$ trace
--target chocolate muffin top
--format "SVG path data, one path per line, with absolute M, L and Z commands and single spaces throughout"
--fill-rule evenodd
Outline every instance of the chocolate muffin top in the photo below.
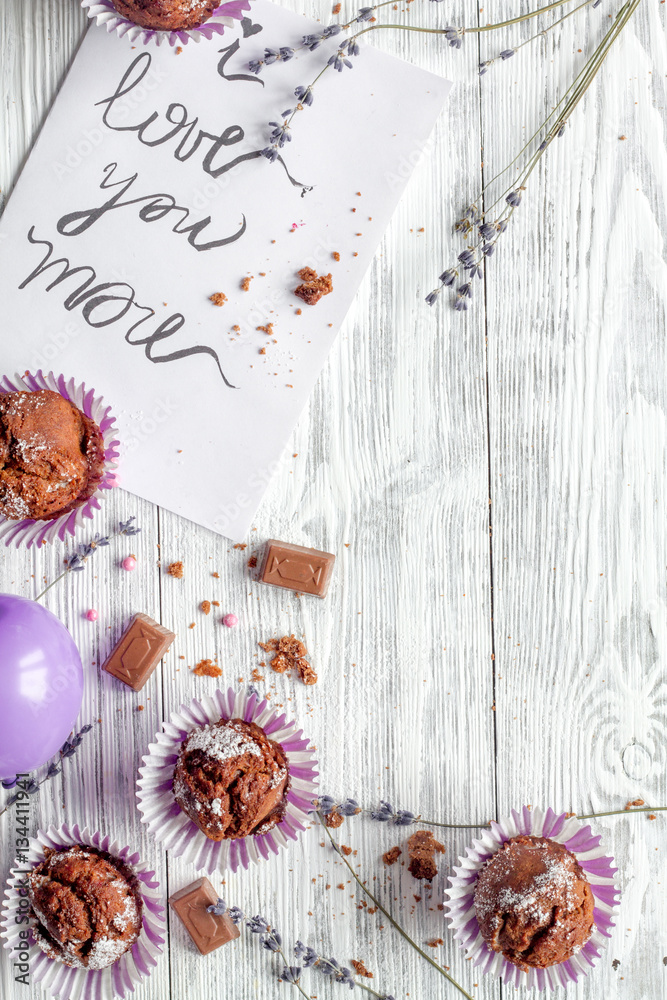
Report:
M 29 897 L 34 919 L 33 928 L 38 946 L 50 957 L 69 966 L 97 970 L 105 968 L 119 959 L 137 941 L 142 925 L 142 905 L 138 880 L 129 867 L 109 854 L 83 845 L 57 850 L 45 849 L 45 859 L 28 875 Z
M 221 721 L 194 729 L 181 746 L 174 773 L 173 789 L 176 800 L 180 807 L 208 838 L 216 841 L 240 838 L 268 831 L 282 819 L 286 805 L 286 795 L 289 788 L 289 775 L 287 758 L 280 745 L 269 739 L 261 726 L 238 719 Z
M 479 872 L 474 899 L 475 911 L 482 936 L 491 948 L 525 971 L 531 967 L 544 968 L 565 961 L 589 939 L 593 926 L 594 897 L 586 877 L 573 854 L 561 844 L 548 838 L 521 835 L 508 840 Z
M 188 30 L 198 26 L 210 18 L 213 12 L 220 4 L 221 0 L 112 0 L 118 13 L 141 26 L 152 30 Z
M 72 509 L 92 495 L 100 481 L 104 459 L 104 448 L 101 434 L 97 425 L 57 392 L 42 390 L 34 392 L 17 392 L 0 395 L 0 513 L 10 519 L 32 518 L 38 520 L 48 520 Z

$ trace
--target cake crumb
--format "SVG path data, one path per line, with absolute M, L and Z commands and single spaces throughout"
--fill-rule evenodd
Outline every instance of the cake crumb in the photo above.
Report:
M 347 857 L 348 857 L 354 853 L 355 853 L 351 847 L 345 845 L 341 845 L 341 852 Z
M 255 275 L 250 275 L 252 276 L 247 276 L 243 278 L 240 284 L 241 289 L 246 292 L 249 291 L 250 283 L 253 279 Z
M 317 681 L 317 675 L 307 660 L 308 653 L 304 643 L 297 639 L 294 635 L 284 636 L 279 639 L 273 638 L 264 643 L 259 643 L 260 648 L 267 652 L 275 653 L 269 665 L 276 673 L 290 673 L 294 670 L 305 685 L 314 685 Z
M 218 579 L 219 579 L 219 573 L 217 572 L 212 572 L 211 575 L 213 578 Z
M 309 267 L 304 267 L 298 272 L 298 276 L 302 279 L 302 283 L 294 290 L 294 294 L 308 305 L 315 305 L 325 295 L 329 294 L 333 289 L 332 274 L 318 276 L 316 271 Z
M 137 705 L 137 711 L 142 711 L 144 710 L 144 706 L 140 704 L 141 705 Z
M 344 817 L 334 808 L 331 812 L 324 817 L 325 826 L 330 829 L 337 829 L 344 823 Z
M 297 308 L 295 311 L 295 315 L 300 315 L 302 314 L 302 310 L 301 308 Z
M 443 845 L 434 839 L 433 834 L 429 831 L 418 831 L 409 838 L 407 844 L 410 860 L 408 869 L 415 878 L 430 881 L 437 875 L 437 867 L 434 856 L 438 853 L 444 853 L 445 849 Z
M 253 554 L 248 560 L 247 565 L 250 570 L 256 567 L 258 562 L 257 555 Z
M 342 5 L 341 2 L 336 2 L 332 8 L 332 14 L 336 15 L 340 13 Z
M 357 975 L 367 978 L 374 978 L 373 973 L 368 971 L 365 966 L 363 962 L 359 960 L 351 960 L 350 964 L 351 964 L 355 971 Z
M 184 574 L 184 565 L 182 561 L 178 561 L 170 564 L 167 568 L 167 574 L 176 579 L 182 579 Z
M 644 800 L 640 798 L 634 800 L 628 801 L 624 807 L 626 811 L 634 807 L 640 807 L 645 804 Z
M 402 852 L 400 846 L 394 846 L 387 851 L 382 855 L 382 859 L 385 865 L 388 866 L 395 864 Z
M 247 543 L 236 543 L 233 545 L 233 549 L 238 550 L 244 551 L 247 547 Z
M 208 599 L 201 602 L 200 609 L 205 615 L 209 615 L 211 610 L 211 603 Z
M 435 938 L 426 942 L 428 947 L 435 948 L 444 944 L 444 940 L 441 938 Z
M 182 46 L 177 46 L 175 49 L 175 54 L 178 55 L 182 54 L 183 49 Z
M 216 306 L 223 306 L 227 300 L 227 296 L 221 292 L 217 292 L 209 296 L 210 301 Z
M 196 664 L 192 671 L 195 675 L 200 676 L 220 677 L 222 673 L 222 669 L 218 666 L 209 658 L 207 659 L 203 659 Z
M 270 322 L 263 326 L 257 326 L 256 330 L 263 332 L 269 336 L 273 336 L 274 331 L 273 330 L 273 323 Z
M 340 254 L 338 251 L 334 251 L 333 253 L 332 251 L 332 258 L 337 262 L 341 261 L 340 260 Z

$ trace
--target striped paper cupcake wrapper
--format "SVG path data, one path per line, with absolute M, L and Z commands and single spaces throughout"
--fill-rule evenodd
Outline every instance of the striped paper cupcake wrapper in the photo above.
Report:
M 250 9 L 250 0 L 232 0 L 217 7 L 210 18 L 195 28 L 183 31 L 163 31 L 144 28 L 119 14 L 111 0 L 82 0 L 81 5 L 86 11 L 88 17 L 95 20 L 97 25 L 104 27 L 108 33 L 116 33 L 120 38 L 125 37 L 133 44 L 137 43 L 174 46 L 185 45 L 190 41 L 197 43 L 221 36 L 227 27 L 233 27 L 235 22 L 242 20 Z
M 21 964 L 26 956 L 30 982 L 37 982 L 45 995 L 60 1000 L 112 1000 L 134 993 L 136 986 L 148 978 L 156 964 L 166 939 L 165 907 L 155 875 L 130 848 L 86 828 L 82 831 L 78 826 L 62 825 L 59 829 L 52 826 L 31 838 L 25 859 L 17 860 L 9 876 L 0 923 L 5 948 L 11 952 L 13 962 Z M 27 941 L 20 933 L 26 929 L 26 922 L 20 922 L 26 911 L 25 881 L 27 873 L 44 859 L 44 849 L 69 847 L 76 844 L 94 847 L 119 859 L 132 870 L 138 880 L 142 902 L 142 929 L 135 944 L 112 965 L 100 970 L 70 967 L 44 953 L 36 943 L 32 934 Z
M 577 982 L 593 968 L 611 934 L 620 894 L 616 886 L 614 876 L 617 870 L 601 846 L 601 837 L 593 834 L 590 827 L 564 813 L 557 814 L 550 808 L 545 811 L 524 806 L 499 822 L 494 821 L 468 849 L 450 877 L 445 904 L 446 914 L 455 938 L 476 967 L 510 985 L 538 990 L 547 990 Z M 588 879 L 595 899 L 593 931 L 587 942 L 566 961 L 543 969 L 535 968 L 525 972 L 488 947 L 481 934 L 474 909 L 474 895 L 479 871 L 506 841 L 521 834 L 549 838 L 562 844 L 573 853 Z
M 212 873 L 248 867 L 277 854 L 304 831 L 317 789 L 318 765 L 308 741 L 296 726 L 254 693 L 235 692 L 230 688 L 227 692 L 219 691 L 200 700 L 194 699 L 174 713 L 150 746 L 139 771 L 137 798 L 142 821 L 157 840 L 175 856 L 192 863 L 196 870 Z M 180 747 L 190 731 L 196 727 L 217 722 L 221 719 L 239 718 L 257 724 L 273 740 L 280 744 L 287 757 L 290 782 L 285 813 L 281 821 L 268 832 L 243 838 L 214 841 L 208 838 L 178 806 L 172 790 L 173 775 Z
M 46 374 L 39 370 L 35 373 L 0 377 L 0 394 L 21 391 L 31 391 L 50 390 L 58 393 L 73 404 L 98 425 L 103 439 L 104 455 L 104 464 L 100 480 L 91 496 L 83 500 L 75 509 L 49 520 L 35 520 L 30 518 L 13 520 L 0 515 L 0 542 L 18 547 L 23 544 L 28 548 L 72 536 L 91 519 L 100 508 L 107 491 L 114 487 L 119 448 L 115 419 L 101 397 L 95 395 L 95 390 L 86 388 L 85 383 L 78 384 L 62 375 Z

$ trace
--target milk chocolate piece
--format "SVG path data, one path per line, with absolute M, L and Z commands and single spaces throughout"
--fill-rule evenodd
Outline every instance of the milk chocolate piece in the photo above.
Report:
M 272 538 L 267 543 L 259 580 L 270 585 L 291 589 L 323 598 L 326 596 L 336 555 L 310 548 L 278 541 Z
M 207 907 L 217 902 L 217 895 L 211 883 L 206 877 L 202 877 L 169 897 L 169 903 L 183 923 L 200 953 L 205 955 L 240 936 L 239 929 L 226 914 L 221 917 L 207 911 Z
M 153 673 L 161 659 L 175 638 L 175 634 L 144 614 L 137 613 L 103 665 L 104 669 L 136 691 L 140 691 Z

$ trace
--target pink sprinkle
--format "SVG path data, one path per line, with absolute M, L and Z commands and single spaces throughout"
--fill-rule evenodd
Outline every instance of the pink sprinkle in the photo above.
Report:
M 223 624 L 229 628 L 235 627 L 238 623 L 238 618 L 234 613 L 229 613 L 224 616 L 222 620 Z
M 97 610 L 91 609 L 87 611 L 85 616 L 87 620 L 93 622 L 97 620 L 99 616 Z
M 137 562 L 134 556 L 126 556 L 122 563 L 122 568 L 127 571 L 132 571 L 136 568 Z

